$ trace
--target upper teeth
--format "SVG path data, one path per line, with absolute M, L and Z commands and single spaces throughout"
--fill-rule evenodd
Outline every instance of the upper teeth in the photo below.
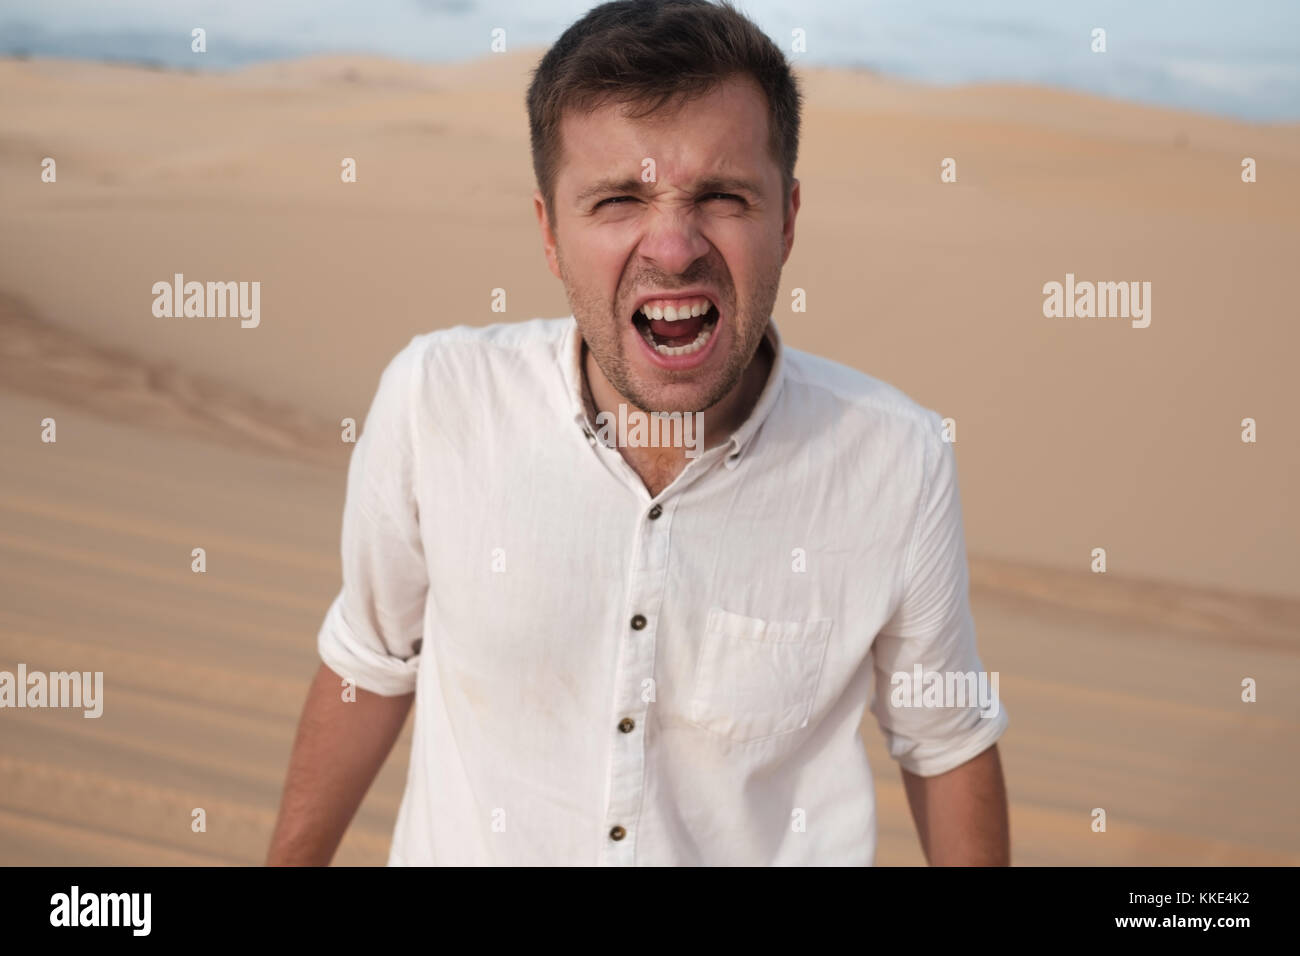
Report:
M 643 304 L 639 311 L 649 319 L 665 321 L 679 321 L 706 313 L 711 308 L 711 301 L 702 297 L 697 299 L 677 300 L 652 300 Z

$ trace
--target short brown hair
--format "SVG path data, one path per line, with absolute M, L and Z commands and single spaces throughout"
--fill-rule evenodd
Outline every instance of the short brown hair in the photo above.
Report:
M 527 95 L 533 165 L 538 187 L 544 197 L 548 219 L 554 228 L 554 187 L 562 150 L 560 122 L 566 110 L 591 111 L 608 102 L 644 105 L 626 114 L 633 119 L 645 117 L 674 102 L 706 94 L 724 80 L 738 74 L 752 75 L 766 96 L 769 110 L 769 150 L 782 172 L 785 203 L 789 201 L 798 149 L 802 96 L 795 76 L 780 49 L 751 21 L 725 0 L 614 0 L 595 7 L 567 29 L 541 60 L 534 73 Z

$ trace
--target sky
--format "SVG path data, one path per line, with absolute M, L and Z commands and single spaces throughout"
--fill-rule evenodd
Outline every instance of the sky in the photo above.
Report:
M 985 81 L 1034 83 L 1263 122 L 1300 121 L 1300 0 L 760 0 L 738 0 L 737 6 L 749 14 L 798 64 L 863 67 L 915 80 L 946 84 Z M 0 53 L 144 61 L 180 68 L 227 69 L 258 61 L 323 53 L 362 52 L 426 61 L 456 61 L 487 54 L 492 29 L 504 27 L 510 48 L 547 45 L 593 4 L 577 0 L 106 0 L 5 0 L 0 9 Z M 198 25 L 207 30 L 207 54 L 190 51 L 190 31 Z M 805 31 L 808 52 L 791 53 L 792 30 Z M 1106 30 L 1106 53 L 1091 51 L 1093 29 Z

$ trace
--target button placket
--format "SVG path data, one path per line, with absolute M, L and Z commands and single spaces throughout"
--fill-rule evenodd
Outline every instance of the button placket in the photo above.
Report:
M 655 649 L 659 616 L 664 594 L 672 506 L 655 505 L 659 514 L 653 519 L 649 518 L 650 509 L 638 506 L 626 608 L 623 617 L 618 671 L 615 681 L 615 730 L 610 734 L 611 756 L 603 855 L 604 865 L 632 865 L 635 861 L 637 825 L 645 787 L 645 744 L 646 716 L 651 702 L 642 699 L 645 679 L 655 679 Z

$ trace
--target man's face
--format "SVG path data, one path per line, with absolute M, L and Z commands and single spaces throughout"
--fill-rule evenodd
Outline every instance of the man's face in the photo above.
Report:
M 567 114 L 562 121 L 563 158 L 555 181 L 555 222 L 548 222 L 540 192 L 533 196 L 552 272 L 563 281 L 577 324 L 599 369 L 622 397 L 643 411 L 701 411 L 713 406 L 735 388 L 762 338 L 778 292 L 781 267 L 790 253 L 799 198 L 797 181 L 788 208 L 783 204 L 781 172 L 768 150 L 767 104 L 759 86 L 749 77 L 735 77 L 697 99 L 640 120 L 628 120 L 616 103 L 587 114 Z

